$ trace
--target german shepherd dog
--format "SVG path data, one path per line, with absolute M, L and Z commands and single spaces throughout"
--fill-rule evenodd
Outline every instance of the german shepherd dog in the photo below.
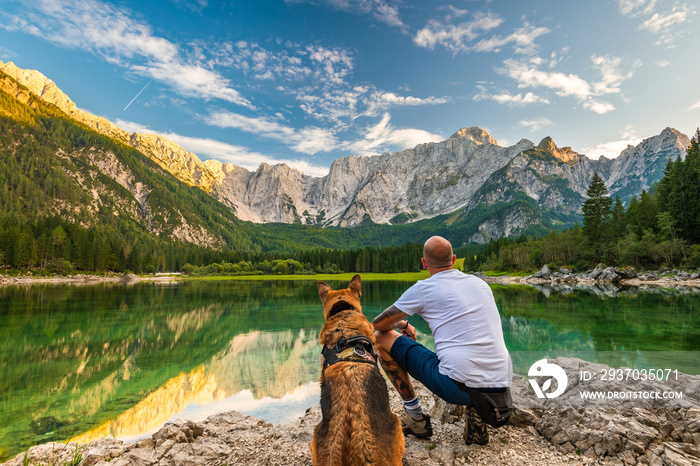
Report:
M 325 324 L 319 336 L 320 342 L 323 346 L 323 368 L 320 379 L 322 420 L 315 428 L 310 448 L 313 464 L 317 466 L 328 465 L 364 466 L 369 465 L 401 465 L 404 451 L 404 438 L 398 418 L 390 409 L 387 385 L 377 366 L 377 357 L 372 326 L 362 313 L 360 302 L 361 292 L 360 274 L 354 276 L 347 289 L 335 290 L 322 281 L 318 282 L 319 295 L 323 306 Z

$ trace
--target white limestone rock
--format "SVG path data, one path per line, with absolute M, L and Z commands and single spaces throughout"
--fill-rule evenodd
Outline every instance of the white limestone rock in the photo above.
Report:
M 443 142 L 422 144 L 399 152 L 360 157 L 352 155 L 335 160 L 325 177 L 312 177 L 288 166 L 263 164 L 254 171 L 212 160 L 202 162 L 199 157 L 164 137 L 153 134 L 129 134 L 104 119 L 80 110 L 54 83 L 37 71 L 19 69 L 12 63 L 0 63 L 0 68 L 37 95 L 98 132 L 134 147 L 153 160 L 163 169 L 187 184 L 199 187 L 232 209 L 240 219 L 259 223 L 272 222 L 313 224 L 352 227 L 367 221 L 396 224 L 428 218 L 462 209 L 461 216 L 468 216 L 480 205 L 506 204 L 525 195 L 543 209 L 566 215 L 578 215 L 593 173 L 597 172 L 603 177 L 611 196 L 619 195 L 624 203 L 659 179 L 669 158 L 684 157 L 689 143 L 688 137 L 671 128 L 626 150 L 618 158 L 593 160 L 566 147 L 559 148 L 549 136 L 536 146 L 525 138 L 511 147 L 503 147 L 484 129 L 477 127 L 462 128 Z M 484 219 L 469 240 L 483 242 L 506 235 L 517 235 L 532 225 L 543 221 L 540 213 L 516 203 L 498 219 Z M 147 191 L 142 189 L 138 200 L 142 205 Z

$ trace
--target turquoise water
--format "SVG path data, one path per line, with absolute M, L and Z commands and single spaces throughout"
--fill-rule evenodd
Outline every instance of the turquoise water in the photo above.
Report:
M 200 281 L 169 284 L 5 287 L 0 289 L 0 459 L 4 460 L 36 443 L 74 438 L 85 441 L 109 435 L 130 440 L 150 434 L 168 420 L 180 417 L 198 420 L 216 412 L 236 409 L 277 423 L 292 419 L 318 403 L 320 349 L 317 339 L 324 320 L 315 281 Z M 537 356 L 581 355 L 584 359 L 609 358 L 613 355 L 644 355 L 601 362 L 652 366 L 667 363 L 668 350 L 680 370 L 696 374 L 698 362 L 690 352 L 700 351 L 700 294 L 672 292 L 635 292 L 631 290 L 539 290 L 529 287 L 492 286 L 501 315 L 505 339 L 519 373 Z M 370 320 L 397 299 L 411 282 L 363 282 L 363 308 Z M 412 319 L 424 344 L 432 346 L 427 325 L 419 318 Z M 329 283 L 337 289 L 346 283 Z

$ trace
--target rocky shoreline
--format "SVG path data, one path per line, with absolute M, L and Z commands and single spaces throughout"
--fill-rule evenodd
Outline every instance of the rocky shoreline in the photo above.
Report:
M 520 284 L 538 286 L 553 286 L 566 285 L 574 287 L 607 286 L 625 286 L 643 289 L 652 288 L 681 288 L 700 289 L 700 271 L 687 271 L 664 268 L 657 271 L 637 271 L 632 267 L 599 267 L 583 272 L 575 273 L 563 267 L 555 271 L 550 270 L 546 264 L 540 271 L 528 276 L 490 276 L 480 272 L 470 272 L 489 283 L 506 284 Z M 10 285 L 57 284 L 88 285 L 103 283 L 123 283 L 130 284 L 142 281 L 159 282 L 168 282 L 177 280 L 183 275 L 175 273 L 141 276 L 129 273 L 121 274 L 101 275 L 79 274 L 68 276 L 37 276 L 27 275 L 13 276 L 0 274 L 0 286 Z
M 531 275 L 519 277 L 506 275 L 500 276 L 491 276 L 478 272 L 473 274 L 490 283 L 540 285 L 555 285 L 590 286 L 594 285 L 613 286 L 628 286 L 641 288 L 668 287 L 677 287 L 700 288 L 700 271 L 691 272 L 674 269 L 663 268 L 657 271 L 642 271 L 638 272 L 632 267 L 619 268 L 615 267 L 604 267 L 600 266 L 585 272 L 575 273 L 568 269 L 563 267 L 555 271 L 550 270 L 546 264 L 541 270 Z
M 513 399 L 518 409 L 510 424 L 497 429 L 489 428 L 490 440 L 488 446 L 465 445 L 462 436 L 464 423 L 461 408 L 439 400 L 418 384 L 416 388 L 424 408 L 431 414 L 435 433 L 431 439 L 407 438 L 403 465 L 443 465 L 466 464 L 511 465 L 687 465 L 700 464 L 700 376 L 681 375 L 674 381 L 636 382 L 625 390 L 673 390 L 684 393 L 684 398 L 662 404 L 647 400 L 626 400 L 597 405 L 592 402 L 584 403 L 578 395 L 583 389 L 610 389 L 609 385 L 600 381 L 587 382 L 578 379 L 582 370 L 596 373 L 609 367 L 572 358 L 559 358 L 553 361 L 565 370 L 568 378 L 568 388 L 560 398 L 540 400 L 535 397 L 527 378 L 514 376 Z M 294 421 L 278 425 L 235 412 L 213 415 L 202 422 L 182 421 L 167 424 L 152 436 L 133 443 L 107 438 L 84 445 L 51 443 L 34 447 L 6 462 L 4 466 L 49 465 L 92 466 L 96 465 L 133 466 L 171 465 L 175 466 L 224 465 L 311 465 L 309 447 L 314 427 L 320 420 L 320 407 L 308 409 L 304 416 Z M 391 390 L 392 409 L 398 413 L 402 405 L 397 395 Z
M 129 273 L 123 274 L 111 274 L 101 275 L 79 274 L 67 276 L 43 276 L 21 275 L 17 276 L 7 275 L 0 275 L 0 286 L 7 285 L 23 285 L 46 284 L 69 285 L 91 285 L 103 283 L 115 283 L 131 284 L 143 281 L 156 282 L 168 282 L 179 279 L 180 274 L 169 274 L 142 276 Z

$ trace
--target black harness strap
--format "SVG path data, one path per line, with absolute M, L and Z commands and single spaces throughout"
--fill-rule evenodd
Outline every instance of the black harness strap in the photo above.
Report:
M 342 338 L 332 347 L 325 345 L 322 350 L 323 364 L 323 370 L 336 363 L 345 361 L 352 362 L 362 362 L 377 365 L 378 357 L 373 344 L 369 338 L 363 335 L 346 338 Z

